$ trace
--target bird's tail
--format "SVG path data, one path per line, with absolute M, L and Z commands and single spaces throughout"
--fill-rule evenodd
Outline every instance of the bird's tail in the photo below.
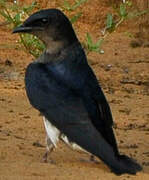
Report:
M 124 174 L 125 173 L 132 174 L 136 174 L 137 172 L 142 170 L 142 167 L 136 162 L 132 159 L 124 155 L 122 155 L 115 153 L 112 146 L 106 142 L 106 141 L 102 136 L 92 125 L 92 124 L 87 123 L 89 124 L 80 124 L 73 126 L 73 128 L 65 126 L 64 130 L 63 128 L 63 133 L 66 134 L 70 141 L 74 142 L 90 153 L 96 156 L 102 160 L 111 170 L 113 172 L 118 175 Z
M 112 172 L 113 172 L 118 175 L 125 174 L 123 173 L 134 174 L 135 176 L 136 172 L 138 172 L 142 170 L 142 168 L 136 161 L 129 157 L 125 155 L 119 155 L 117 158 L 118 162 L 119 161 L 117 166 L 112 166 L 110 167 Z

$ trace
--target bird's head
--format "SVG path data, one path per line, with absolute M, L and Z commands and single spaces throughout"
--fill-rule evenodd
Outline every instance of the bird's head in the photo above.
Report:
M 24 23 L 18 27 L 16 27 L 13 31 L 13 33 L 28 33 L 32 34 L 36 36 L 45 43 L 48 52 L 52 54 L 52 53 L 56 53 L 63 48 L 72 44 L 76 42 L 77 40 L 77 38 L 71 24 L 69 20 L 60 10 L 56 9 L 44 9 L 46 10 L 41 10 L 33 14 L 27 19 L 26 19 Z

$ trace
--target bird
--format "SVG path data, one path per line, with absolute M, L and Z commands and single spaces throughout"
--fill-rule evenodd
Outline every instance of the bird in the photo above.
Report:
M 112 114 L 110 107 L 102 89 L 91 67 L 89 66 L 85 52 L 67 16 L 61 11 L 61 10 L 60 9 L 49 9 L 43 9 L 34 13 L 30 16 L 20 25 L 13 30 L 13 33 L 28 33 L 36 36 L 45 44 L 46 48 L 42 54 L 35 60 L 28 65 L 25 74 L 25 87 L 27 96 L 31 105 L 43 115 L 45 127 L 47 134 L 47 142 L 50 152 L 55 147 L 59 139 L 63 138 L 66 143 L 76 145 L 78 149 L 80 148 L 103 161 L 108 166 L 111 171 L 117 175 L 120 175 L 125 173 L 134 174 L 142 170 L 142 167 L 133 159 L 119 152 L 115 135 L 113 129 L 113 121 Z

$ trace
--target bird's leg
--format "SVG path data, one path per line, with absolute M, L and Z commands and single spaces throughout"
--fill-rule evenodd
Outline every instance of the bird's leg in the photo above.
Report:
M 94 155 L 90 155 L 89 159 L 87 159 L 81 158 L 80 160 L 81 162 L 92 163 L 99 164 L 99 161 L 96 160 Z
M 90 161 L 95 161 L 95 159 L 94 155 L 90 155 Z
M 90 155 L 90 161 L 95 163 L 97 164 L 100 163 L 96 160 L 94 155 Z
M 54 146 L 50 139 L 46 136 L 47 149 L 44 155 L 43 156 L 42 162 L 43 162 L 47 163 L 48 161 L 48 155 L 51 154 L 54 149 Z M 50 163 L 54 163 L 54 161 L 52 160 L 50 160 Z
M 51 124 L 53 123 L 50 123 L 50 121 L 44 117 L 43 116 L 44 126 L 45 124 L 46 135 L 47 133 L 46 138 L 47 150 L 44 155 L 43 158 L 43 162 L 49 162 L 47 161 L 48 157 L 48 154 L 52 154 L 51 153 L 54 149 L 55 147 L 56 149 L 56 144 L 57 144 L 59 140 L 60 132 L 56 127 Z M 52 160 L 50 160 L 50 162 L 55 164 L 56 163 Z
M 42 162 L 43 162 L 47 163 L 48 161 L 48 155 L 51 154 L 52 150 L 53 152 L 54 147 L 51 147 L 51 149 L 47 149 L 43 156 Z M 51 163 L 54 163 L 52 162 L 54 161 L 50 160 Z

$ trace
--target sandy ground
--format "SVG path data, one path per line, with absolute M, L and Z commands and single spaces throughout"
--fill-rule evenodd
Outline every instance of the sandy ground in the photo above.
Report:
M 27 179 L 36 180 L 40 179 L 49 180 L 99 180 L 124 180 L 128 179 L 143 180 L 148 180 L 149 178 L 149 105 L 149 65 L 149 48 L 145 47 L 134 48 L 130 47 L 131 39 L 122 32 L 115 32 L 105 41 L 103 47 L 105 52 L 103 55 L 92 52 L 88 54 L 89 61 L 101 84 L 110 104 L 115 122 L 115 131 L 119 148 L 121 152 L 133 157 L 143 166 L 143 171 L 134 176 L 129 175 L 117 176 L 110 172 L 108 168 L 99 160 L 99 164 L 87 162 L 89 156 L 86 154 L 74 152 L 61 142 L 57 149 L 51 155 L 51 159 L 55 160 L 55 164 L 45 163 L 41 162 L 45 149 L 45 133 L 42 118 L 39 113 L 31 107 L 26 96 L 24 86 L 24 74 L 26 66 L 32 61 L 32 57 L 21 50 L 14 47 L 15 42 L 18 37 L 17 35 L 12 35 L 10 31 L 5 28 L 1 28 L 0 33 L 0 116 L 0 180 L 29 180 Z M 79 37 L 83 36 L 85 27 L 88 27 L 84 21 L 84 30 L 82 26 L 78 31 Z M 95 40 L 98 33 L 95 29 Z M 83 20 L 76 25 L 79 27 Z

